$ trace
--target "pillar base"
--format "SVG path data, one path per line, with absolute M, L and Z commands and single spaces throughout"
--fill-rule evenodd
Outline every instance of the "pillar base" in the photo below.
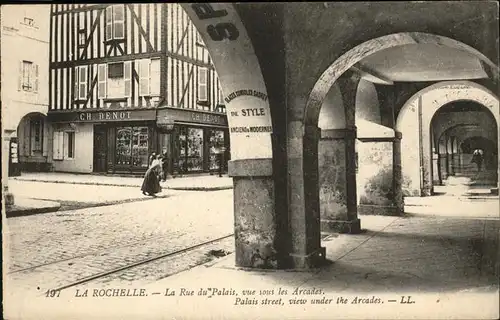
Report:
M 403 215 L 404 211 L 403 209 L 396 206 L 373 205 L 372 205 L 360 204 L 357 210 L 359 215 L 372 215 L 393 216 L 399 216 Z
M 324 232 L 346 233 L 349 234 L 357 234 L 361 232 L 360 219 L 353 220 L 349 221 L 343 220 L 339 220 L 321 219 L 321 231 Z
M 326 264 L 326 247 L 320 247 L 315 251 L 307 255 L 294 254 L 290 254 L 292 266 L 293 269 L 299 270 L 308 269 L 312 269 L 317 268 Z
M 4 199 L 6 208 L 14 205 L 14 195 L 12 193 L 8 192 L 4 194 Z
M 499 195 L 499 188 L 491 188 L 490 191 L 491 194 L 494 195 Z

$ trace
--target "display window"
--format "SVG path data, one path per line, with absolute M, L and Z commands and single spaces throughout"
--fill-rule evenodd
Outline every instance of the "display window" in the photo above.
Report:
M 130 166 L 144 168 L 148 168 L 148 139 L 149 141 L 148 127 L 116 127 L 116 165 L 121 166 Z
M 202 171 L 203 169 L 204 152 L 203 143 L 203 129 L 199 128 L 190 127 L 186 127 L 182 126 L 184 127 L 180 127 L 179 134 L 179 150 L 178 167 L 181 171 L 185 172 Z

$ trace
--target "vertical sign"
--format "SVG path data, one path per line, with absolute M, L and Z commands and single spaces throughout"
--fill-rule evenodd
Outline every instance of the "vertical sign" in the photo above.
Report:
M 267 92 L 259 63 L 254 51 L 252 44 L 240 19 L 232 4 L 216 3 L 200 3 L 196 4 L 182 4 L 203 39 L 213 61 L 222 86 L 225 100 L 231 144 L 231 159 L 249 159 L 272 158 L 272 148 L 271 141 L 272 125 Z

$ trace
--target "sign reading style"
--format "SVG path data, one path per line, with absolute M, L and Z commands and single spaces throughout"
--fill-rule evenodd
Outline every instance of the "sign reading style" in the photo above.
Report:
M 209 51 L 217 72 L 225 95 L 224 99 L 226 104 L 227 118 L 230 135 L 232 159 L 249 159 L 272 158 L 271 134 L 273 129 L 267 92 L 260 66 L 252 45 L 241 20 L 232 4 L 222 3 L 197 3 L 195 4 L 182 4 L 204 41 L 206 46 Z

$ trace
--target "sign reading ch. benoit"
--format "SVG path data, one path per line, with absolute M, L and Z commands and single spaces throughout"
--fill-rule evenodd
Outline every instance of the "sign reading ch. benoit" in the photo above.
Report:
M 247 159 L 268 158 L 272 157 L 271 134 L 273 130 L 267 91 L 258 60 L 255 54 L 251 41 L 241 20 L 233 5 L 226 3 L 198 3 L 194 4 L 182 4 L 203 38 L 206 46 L 210 53 L 222 86 L 227 113 L 227 118 L 231 143 L 231 159 Z
M 111 110 L 107 111 L 101 110 L 77 111 L 73 112 L 52 112 L 48 115 L 52 122 L 105 122 L 128 121 L 155 120 L 156 118 L 156 110 L 153 109 L 149 110 Z

